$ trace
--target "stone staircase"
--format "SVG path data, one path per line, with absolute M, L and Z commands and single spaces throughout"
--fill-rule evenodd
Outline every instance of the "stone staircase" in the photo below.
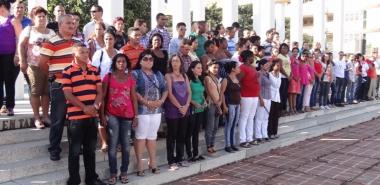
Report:
M 165 139 L 158 140 L 157 152 L 158 160 L 161 170 L 161 174 L 153 175 L 146 170 L 146 177 L 138 177 L 132 174 L 129 176 L 130 184 L 159 184 L 168 183 L 175 180 L 202 172 L 233 162 L 267 152 L 272 149 L 289 145 L 309 138 L 314 137 L 346 127 L 370 120 L 379 116 L 380 108 L 380 101 L 372 101 L 329 110 L 321 110 L 292 116 L 282 117 L 280 120 L 279 133 L 281 138 L 247 149 L 242 149 L 239 151 L 231 154 L 223 151 L 224 145 L 223 128 L 220 128 L 217 134 L 216 147 L 218 151 L 215 156 L 209 157 L 207 155 L 206 160 L 192 164 L 190 167 L 184 168 L 171 172 L 167 170 Z M 49 129 L 37 130 L 30 125 L 24 127 L 17 124 L 21 118 L 31 121 L 30 113 L 10 118 L 8 117 L 1 117 L 0 121 L 11 123 L 15 122 L 14 130 L 4 129 L 0 132 L 0 185 L 55 184 L 64 184 L 68 176 L 67 165 L 68 145 L 65 129 L 62 144 L 62 159 L 57 162 L 50 161 L 47 150 Z M 97 172 L 102 179 L 107 179 L 109 173 L 107 155 L 99 151 L 96 152 L 97 168 Z M 135 172 L 135 157 L 133 149 L 130 150 L 130 161 L 129 172 Z M 200 132 L 200 151 L 205 151 L 204 133 Z M 83 162 L 81 167 L 82 181 L 84 176 Z M 147 168 L 147 160 L 145 160 L 145 168 Z

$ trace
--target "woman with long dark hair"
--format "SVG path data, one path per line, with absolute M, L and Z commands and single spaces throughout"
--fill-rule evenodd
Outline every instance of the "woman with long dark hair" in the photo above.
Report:
M 163 75 L 165 75 L 167 70 L 168 54 L 169 53 L 165 50 L 162 50 L 163 46 L 163 38 L 160 33 L 156 33 L 152 35 L 149 41 L 149 45 L 148 48 L 150 48 L 154 60 L 153 63 L 153 70 L 158 71 Z

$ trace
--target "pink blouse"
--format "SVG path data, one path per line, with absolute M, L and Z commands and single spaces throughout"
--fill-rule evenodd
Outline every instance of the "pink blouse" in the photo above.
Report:
M 300 74 L 301 80 L 300 78 L 301 85 L 307 85 L 311 83 L 314 73 L 314 69 L 308 64 L 302 63 L 300 65 Z

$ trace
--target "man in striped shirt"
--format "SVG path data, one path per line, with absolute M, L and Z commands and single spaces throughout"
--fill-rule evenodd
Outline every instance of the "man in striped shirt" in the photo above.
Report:
M 50 145 L 49 149 L 50 155 L 50 159 L 54 161 L 60 160 L 60 154 L 61 150 L 60 146 L 65 119 L 66 113 L 66 106 L 65 104 L 66 100 L 63 93 L 62 88 L 62 70 L 69 65 L 73 61 L 73 57 L 72 46 L 76 43 L 81 42 L 72 37 L 75 31 L 75 24 L 73 19 L 71 15 L 67 14 L 65 15 L 61 15 L 58 19 L 59 32 L 47 42 L 42 44 L 40 51 L 40 60 L 39 64 L 42 71 L 48 73 L 49 73 L 50 88 L 51 100 L 51 113 L 50 117 L 51 121 L 50 136 L 49 135 Z
M 135 69 L 136 66 L 138 61 L 139 55 L 145 50 L 143 46 L 140 43 L 141 32 L 139 28 L 133 27 L 132 27 L 128 29 L 128 33 L 129 39 L 126 45 L 123 46 L 120 50 L 120 52 L 126 55 L 129 59 L 131 63 L 131 69 Z
M 167 22 L 168 20 L 167 16 L 162 13 L 158 13 L 156 16 L 157 26 L 149 32 L 147 34 L 148 39 L 150 40 L 153 35 L 157 33 L 158 33 L 163 37 L 162 46 L 162 50 L 164 50 L 168 51 L 169 47 L 169 43 L 171 39 L 171 36 L 166 27 Z M 149 44 L 146 45 L 149 47 Z M 151 45 L 150 47 L 152 47 Z
M 103 184 L 98 178 L 98 176 L 95 171 L 95 152 L 97 140 L 97 125 L 96 118 L 99 116 L 97 110 L 99 109 L 102 99 L 102 89 L 100 75 L 98 69 L 94 66 L 88 64 L 89 51 L 83 43 L 73 45 L 74 55 L 74 60 L 71 65 L 70 65 L 63 70 L 63 74 L 62 83 L 64 94 L 67 100 L 67 117 L 70 122 L 68 126 L 69 154 L 69 162 L 68 166 L 69 174 L 69 178 L 66 184 L 80 184 L 79 162 L 81 146 L 83 146 L 83 154 L 86 178 L 85 180 L 86 184 Z

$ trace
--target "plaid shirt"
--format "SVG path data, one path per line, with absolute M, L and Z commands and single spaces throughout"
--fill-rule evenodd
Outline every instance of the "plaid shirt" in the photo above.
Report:
M 147 33 L 147 38 L 150 39 L 152 35 L 156 34 L 154 33 L 159 33 L 163 38 L 163 42 L 162 44 L 163 48 L 161 49 L 165 50 L 168 50 L 169 48 L 169 44 L 171 39 L 171 35 L 170 34 L 167 30 L 166 28 L 162 28 L 162 29 L 157 27 L 156 28 Z M 149 42 L 147 46 L 149 47 Z
M 140 37 L 140 44 L 146 49 L 147 49 L 149 42 L 148 44 L 149 40 L 149 37 L 148 39 L 147 35 L 144 35 Z

